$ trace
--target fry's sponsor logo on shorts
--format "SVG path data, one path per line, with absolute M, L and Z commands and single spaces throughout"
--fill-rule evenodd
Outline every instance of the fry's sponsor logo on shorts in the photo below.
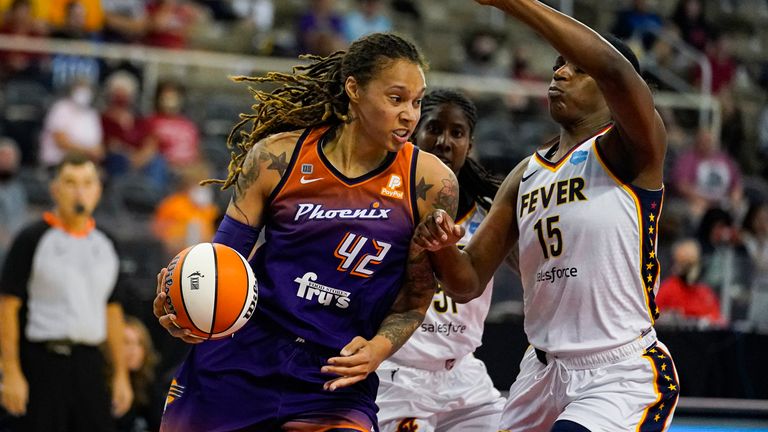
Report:
M 300 219 L 313 220 L 355 219 L 388 219 L 388 214 L 393 209 L 387 209 L 379 208 L 379 203 L 375 202 L 368 208 L 364 208 L 350 209 L 346 208 L 338 209 L 326 209 L 322 204 L 302 203 L 298 204 L 298 208 L 293 221 L 299 221 Z
M 578 268 L 573 267 L 569 267 L 559 268 L 553 265 L 549 270 L 545 270 L 539 271 L 536 275 L 536 282 L 548 282 L 553 283 L 560 279 L 565 279 L 578 277 Z
M 294 282 L 298 283 L 299 287 L 296 296 L 309 301 L 315 301 L 325 306 L 333 305 L 341 309 L 348 308 L 350 300 L 350 293 L 342 290 L 330 287 L 317 283 L 317 274 L 311 272 L 307 272 L 300 278 L 295 278 Z
M 462 323 L 458 323 L 451 322 L 447 323 L 442 323 L 438 324 L 432 323 L 422 323 L 421 328 L 422 332 L 439 334 L 442 335 L 449 336 L 457 334 L 463 334 L 467 330 L 467 326 Z

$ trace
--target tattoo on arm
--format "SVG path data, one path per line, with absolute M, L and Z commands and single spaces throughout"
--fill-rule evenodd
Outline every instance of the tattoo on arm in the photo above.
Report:
M 262 152 L 260 158 L 265 161 L 269 161 L 270 165 L 266 168 L 268 169 L 277 171 L 280 175 L 282 177 L 287 169 L 288 165 L 286 153 L 284 152 L 278 156 L 272 153 Z
M 384 320 L 379 329 L 378 334 L 387 338 L 393 345 L 392 353 L 396 352 L 410 337 L 422 322 L 436 290 L 437 285 L 428 256 L 423 251 L 419 253 L 412 253 L 409 257 L 405 283 L 397 297 L 390 313 Z
M 252 148 L 247 155 L 234 188 L 233 205 L 247 220 L 247 215 L 241 210 L 239 205 L 246 195 L 248 190 L 260 177 L 262 168 L 261 164 L 269 163 L 266 169 L 277 171 L 282 177 L 288 168 L 287 156 L 285 152 L 281 153 L 279 156 L 260 148 Z
M 242 200 L 246 192 L 256 181 L 259 177 L 260 173 L 260 165 L 257 159 L 261 159 L 263 152 L 252 148 L 247 155 L 242 167 L 242 169 L 237 179 L 237 182 L 235 186 L 234 203 L 236 206 Z
M 433 187 L 433 185 L 431 184 L 427 184 L 423 176 L 419 181 L 415 189 L 416 189 L 417 198 L 425 200 L 427 199 L 427 191 Z
M 442 179 L 443 188 L 437 193 L 434 204 L 435 208 L 443 209 L 453 217 L 455 217 L 458 207 L 458 184 L 450 179 Z

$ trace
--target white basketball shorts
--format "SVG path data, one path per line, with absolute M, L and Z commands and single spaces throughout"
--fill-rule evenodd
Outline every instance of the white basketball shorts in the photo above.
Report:
M 497 431 L 504 400 L 494 386 L 488 374 L 484 363 L 470 354 L 455 362 L 436 362 L 435 366 L 441 370 L 427 370 L 403 366 L 387 360 L 378 368 L 380 383 L 376 402 L 380 409 L 378 415 L 380 432 L 480 432 Z
M 584 426 L 592 432 L 615 432 L 620 431 L 659 432 L 666 431 L 671 423 L 679 394 L 678 378 L 675 367 L 666 347 L 655 339 L 655 332 L 647 336 L 612 350 L 582 356 L 558 357 L 547 354 L 547 365 L 543 364 L 537 357 L 533 346 L 528 348 L 520 365 L 520 373 L 510 389 L 510 394 L 503 413 L 499 429 L 511 432 L 549 432 L 556 420 L 569 420 Z

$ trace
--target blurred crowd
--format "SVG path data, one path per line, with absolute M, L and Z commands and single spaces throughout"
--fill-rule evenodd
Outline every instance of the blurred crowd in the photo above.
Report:
M 199 186 L 200 180 L 225 175 L 229 156 L 223 131 L 201 127 L 200 117 L 190 116 L 189 87 L 178 79 L 161 79 L 153 90 L 152 106 L 142 106 L 139 100 L 146 84 L 142 65 L 87 56 L 0 50 L 0 86 L 2 90 L 0 126 L 0 263 L 15 232 L 49 203 L 46 199 L 47 170 L 71 150 L 82 153 L 101 166 L 105 183 L 104 199 L 96 215 L 131 246 L 125 249 L 125 271 L 138 274 L 133 309 L 129 302 L 125 310 L 147 322 L 155 272 L 184 246 L 211 239 L 229 196 L 211 187 Z M 712 7 L 723 17 L 742 6 L 739 0 L 678 0 L 669 14 L 656 9 L 658 2 L 635 0 L 625 1 L 606 30 L 629 41 L 641 59 L 646 79 L 661 91 L 699 91 L 703 74 L 699 63 L 679 54 L 680 45 L 704 57 L 711 70 L 711 91 L 719 103 L 723 125 L 718 131 L 699 123 L 698 111 L 661 109 L 669 134 L 664 212 L 659 247 L 663 280 L 658 302 L 663 317 L 658 324 L 706 328 L 732 327 L 768 333 L 768 106 L 764 107 L 768 70 L 762 61 L 737 55 L 734 42 L 745 28 L 714 24 Z M 420 0 L 295 0 L 287 20 L 277 0 L 0 0 L 0 34 L 141 45 L 178 50 L 206 47 L 200 35 L 220 27 L 238 35 L 232 47 L 245 55 L 292 56 L 302 53 L 325 55 L 344 48 L 353 40 L 370 32 L 411 30 L 416 41 L 425 39 L 417 30 L 435 5 Z M 475 156 L 493 170 L 503 174 L 557 130 L 548 122 L 545 99 L 472 95 L 481 110 L 475 137 L 484 153 Z M 468 26 L 459 30 L 458 54 L 439 64 L 444 70 L 476 76 L 510 78 L 523 82 L 548 82 L 550 73 L 537 66 L 536 48 L 515 42 L 500 26 Z M 521 301 L 520 290 L 511 289 L 498 303 Z M 519 286 L 512 276 L 498 278 L 501 284 Z M 762 30 L 754 27 L 752 36 L 758 44 Z M 670 72 L 680 80 L 667 78 Z

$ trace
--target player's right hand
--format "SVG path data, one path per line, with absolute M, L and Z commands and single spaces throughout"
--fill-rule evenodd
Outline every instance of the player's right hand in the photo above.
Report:
M 0 392 L 1 396 L 0 401 L 7 412 L 14 416 L 21 416 L 25 414 L 28 401 L 28 382 L 20 371 L 13 373 L 7 371 L 3 378 L 3 384 L 0 388 Z
M 165 292 L 164 283 L 167 270 L 168 269 L 164 268 L 157 274 L 156 296 L 153 302 L 153 313 L 158 319 L 160 325 L 166 329 L 170 335 L 191 344 L 196 344 L 204 341 L 204 339 L 193 336 L 190 330 L 178 327 L 175 323 L 176 316 L 173 314 L 167 314 L 164 308 L 167 296 Z
M 417 245 L 425 249 L 433 252 L 448 246 L 456 244 L 464 235 L 465 229 L 460 225 L 456 225 L 448 213 L 443 210 L 439 209 L 426 216 L 416 228 L 414 233 L 413 242 Z

